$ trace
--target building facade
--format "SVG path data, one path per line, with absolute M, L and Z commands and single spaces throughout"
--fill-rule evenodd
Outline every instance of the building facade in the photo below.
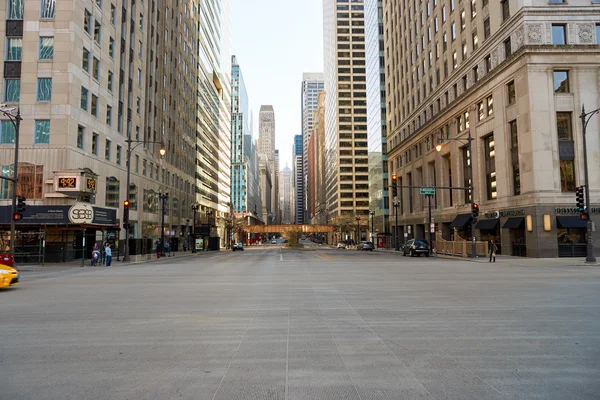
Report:
M 268 195 L 270 199 L 267 213 L 271 215 L 265 222 L 271 224 L 277 221 L 279 207 L 278 206 L 279 199 L 278 190 L 278 173 L 276 161 L 275 136 L 275 113 L 272 105 L 262 105 L 259 114 L 259 138 L 258 140 L 259 156 L 269 164 L 268 172 L 273 175 L 269 178 L 271 189 L 265 193 L 266 187 L 260 187 L 264 194 Z
M 326 187 L 327 207 L 332 218 L 343 215 L 369 216 L 369 180 L 367 126 L 367 109 L 364 16 L 364 1 L 324 0 L 324 40 L 325 90 L 327 94 L 325 102 L 326 176 Z
M 304 197 L 305 192 L 304 189 L 304 169 L 302 152 L 303 150 L 302 135 L 294 135 L 294 142 L 292 150 L 294 185 L 294 222 L 297 224 L 303 223 L 303 214 L 302 206 L 305 202 Z
M 293 222 L 293 190 L 293 173 L 291 169 L 286 166 L 285 168 L 280 171 L 279 175 L 280 199 L 279 197 L 280 212 L 281 218 L 280 220 L 281 224 L 292 224 Z
M 309 168 L 307 192 L 309 199 L 308 203 L 309 207 L 310 224 L 323 224 L 327 223 L 329 215 L 325 193 L 325 179 L 326 175 L 325 158 L 325 92 L 319 93 L 317 102 L 318 106 L 313 115 L 314 126 L 313 131 L 309 140 Z
M 261 192 L 262 214 L 262 221 L 266 224 L 274 224 L 271 199 L 272 200 L 271 194 L 273 189 L 272 182 L 272 176 L 270 168 L 270 163 L 266 157 L 260 155 L 259 162 L 260 182 Z
M 458 188 L 453 190 L 438 189 L 431 204 L 436 236 L 446 239 L 496 239 L 502 254 L 533 257 L 585 256 L 586 227 L 575 209 L 575 188 L 584 184 L 581 109 L 593 110 L 600 107 L 598 63 L 600 36 L 600 5 L 583 0 L 564 2 L 531 1 L 463 2 L 438 0 L 421 3 L 416 10 L 411 4 L 384 7 L 384 34 L 389 167 L 398 177 L 398 186 L 437 186 Z M 401 242 L 407 237 L 425 238 L 428 223 L 426 199 L 417 190 L 399 189 L 399 224 L 394 230 Z M 587 152 L 590 175 L 591 218 L 598 224 L 600 209 L 600 143 L 598 139 L 598 117 L 593 117 L 587 128 Z M 467 187 L 473 187 L 473 202 L 480 205 L 479 219 L 471 232 L 471 194 Z M 446 140 L 440 152 L 434 150 L 440 139 Z
M 307 197 L 304 192 L 306 192 L 308 183 L 307 180 L 308 172 L 308 144 L 314 125 L 313 116 L 314 112 L 317 107 L 317 98 L 319 93 L 324 90 L 324 73 L 303 73 L 301 92 L 302 135 L 302 143 L 303 170 L 305 177 L 304 183 L 300 188 L 301 194 L 305 204 L 301 208 L 297 218 L 302 224 L 306 219 L 305 214 L 308 208 L 306 201 Z
M 370 209 L 374 213 L 374 220 L 372 224 L 375 230 L 373 234 L 377 235 L 378 246 L 387 246 L 391 244 L 390 238 L 389 221 L 390 198 L 388 190 L 389 185 L 387 151 L 386 94 L 384 70 L 385 66 L 385 56 L 383 42 L 383 0 L 365 0 L 365 31 L 367 71 L 368 140 L 369 176 L 369 199 Z

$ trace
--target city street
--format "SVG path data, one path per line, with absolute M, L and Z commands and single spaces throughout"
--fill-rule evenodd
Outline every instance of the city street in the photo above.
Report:
M 376 251 L 337 250 L 314 246 L 309 250 L 287 250 L 278 245 L 267 245 L 236 252 L 224 251 L 136 265 L 71 269 L 50 274 L 22 272 L 22 285 L 0 292 L 0 399 L 133 399 L 187 399 L 230 400 L 278 399 L 301 400 L 441 399 L 474 400 L 503 399 L 600 399 L 600 267 L 540 265 L 530 267 L 516 266 L 500 257 L 496 264 L 432 258 L 412 258 Z

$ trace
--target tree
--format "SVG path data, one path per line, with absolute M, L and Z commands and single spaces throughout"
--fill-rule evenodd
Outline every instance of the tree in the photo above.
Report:
M 226 230 L 231 237 L 232 231 L 237 237 L 237 241 L 242 241 L 245 236 L 246 231 L 248 224 L 246 217 L 240 217 L 235 219 L 225 219 L 224 225 Z
M 297 226 L 292 225 L 284 230 L 284 235 L 288 241 L 287 246 L 288 247 L 302 247 L 299 243 L 300 238 L 302 237 L 303 233 L 301 230 L 299 230 Z
M 342 238 L 344 233 L 348 233 L 355 232 L 356 229 L 355 224 L 355 219 L 350 215 L 342 215 L 337 217 L 333 223 L 334 230 L 340 233 L 340 238 Z

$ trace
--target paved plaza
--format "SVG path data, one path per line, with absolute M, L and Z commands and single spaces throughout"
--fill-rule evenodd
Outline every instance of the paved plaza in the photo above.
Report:
M 388 253 L 325 249 L 283 250 L 278 246 L 267 246 L 239 252 L 218 252 L 136 265 L 71 269 L 48 272 L 23 272 L 21 286 L 0 292 L 0 399 L 133 399 L 189 399 L 228 400 L 281 399 L 298 400 L 445 399 L 468 400 L 509 399 L 600 399 L 600 267 L 549 265 L 522 266 L 505 259 L 494 264 L 432 258 L 410 258 Z

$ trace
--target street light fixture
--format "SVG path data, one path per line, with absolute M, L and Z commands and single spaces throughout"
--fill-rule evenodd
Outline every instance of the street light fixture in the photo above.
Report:
M 20 130 L 20 123 L 22 119 L 19 108 L 8 107 L 4 104 L 0 104 L 0 113 L 7 117 L 11 122 L 15 129 L 15 138 L 14 142 L 15 146 L 13 172 L 13 178 L 3 177 L 1 178 L 13 182 L 11 198 L 12 202 L 11 207 L 10 244 L 9 254 L 13 256 L 13 260 L 15 254 L 16 236 L 15 215 L 16 211 L 17 195 L 18 171 L 19 136 Z
M 196 253 L 197 252 L 196 247 L 196 215 L 201 205 L 197 202 L 191 205 L 191 207 L 193 211 L 193 233 L 192 237 L 193 237 L 192 249 L 192 253 Z
M 163 142 L 151 141 L 147 141 L 133 140 L 129 138 L 125 140 L 127 144 L 126 165 L 127 171 L 126 200 L 129 205 L 131 201 L 130 196 L 131 172 L 131 155 L 134 149 L 138 147 L 141 143 L 148 144 L 160 144 L 159 154 L 160 154 L 162 158 L 166 154 L 166 150 L 164 146 Z M 124 254 L 123 261 L 128 263 L 130 260 L 130 249 L 128 244 L 129 240 L 130 223 L 128 219 L 124 224 L 125 234 Z M 136 144 L 132 147 L 132 143 Z M 125 213 L 125 207 L 124 209 L 124 215 Z
M 585 194 L 585 199 L 587 218 L 586 259 L 586 263 L 597 263 L 593 253 L 594 252 L 592 236 L 592 222 L 590 218 L 591 211 L 590 196 L 590 192 L 588 172 L 587 147 L 586 138 L 586 131 L 587 125 L 591 119 L 595 114 L 600 112 L 600 108 L 587 113 L 586 113 L 583 104 L 582 107 L 582 112 L 580 117 L 582 122 L 583 140 L 584 171 L 585 187 L 586 187 Z
M 469 186 L 471 209 L 472 211 L 475 207 L 474 190 L 473 161 L 473 148 L 472 143 L 474 139 L 471 134 L 471 132 L 469 129 L 467 138 L 445 138 L 441 137 L 439 138 L 440 142 L 436 145 L 436 149 L 439 153 L 443 147 L 443 142 L 448 141 L 454 141 L 462 143 L 466 145 L 470 154 L 469 171 L 470 186 Z M 477 257 L 477 253 L 475 231 L 475 226 L 476 220 L 472 215 L 471 222 L 472 250 L 471 258 Z

